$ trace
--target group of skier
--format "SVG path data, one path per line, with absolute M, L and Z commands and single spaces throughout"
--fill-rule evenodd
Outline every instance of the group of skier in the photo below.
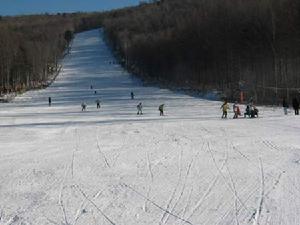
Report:
M 253 118 L 258 117 L 258 113 L 259 111 L 255 105 L 253 104 L 253 100 L 250 100 L 245 109 L 244 115 L 245 119 L 248 115 L 249 118 Z M 229 108 L 230 108 L 228 103 L 226 99 L 222 105 L 221 104 L 222 114 L 222 118 L 227 118 Z M 295 96 L 292 101 L 292 105 L 295 115 L 299 115 L 299 110 L 300 104 L 297 98 Z M 237 102 L 236 101 L 233 105 L 233 110 L 234 114 L 233 119 L 235 119 L 242 115 L 241 114 L 240 108 Z M 288 113 L 289 104 L 285 98 L 283 98 L 282 103 L 283 111 L 286 116 Z
M 258 113 L 259 111 L 255 105 L 253 104 L 253 100 L 250 100 L 248 104 L 246 106 L 244 114 L 244 118 L 249 117 L 249 118 L 253 118 L 258 117 Z M 225 100 L 223 104 L 222 104 L 220 108 L 222 109 L 222 118 L 227 118 L 229 109 L 230 109 L 229 104 L 227 100 Z M 240 108 L 237 102 L 236 101 L 233 105 L 233 112 L 234 114 L 233 119 L 237 119 L 238 117 L 242 115 L 241 112 Z M 293 108 L 295 113 L 295 115 L 299 115 L 299 108 L 300 104 L 297 98 L 293 98 L 292 103 Z M 284 112 L 285 115 L 287 115 L 289 106 L 285 98 L 283 98 L 282 105 Z M 143 115 L 143 106 L 141 101 L 137 106 L 137 115 Z M 162 105 L 159 105 L 158 110 L 160 112 L 160 116 L 164 116 L 164 104 L 160 104 Z M 81 104 L 81 110 L 86 112 L 87 108 L 87 104 L 83 101 Z M 101 108 L 101 103 L 100 99 L 98 99 L 94 102 L 96 103 L 96 108 L 99 109 Z M 52 98 L 50 97 L 49 96 L 48 101 L 49 106 L 53 105 L 52 104 Z M 134 100 L 135 96 L 135 95 L 132 91 L 130 94 L 131 99 Z M 93 89 L 93 86 L 91 84 L 90 89 Z M 93 94 L 97 94 L 96 90 Z
M 142 108 L 143 110 L 143 106 L 141 101 L 137 106 L 137 115 L 143 115 Z M 159 105 L 158 110 L 160 112 L 160 116 L 164 116 L 164 104 L 160 104 L 162 105 Z
M 83 101 L 81 104 L 81 109 L 82 111 L 86 111 L 87 107 L 87 104 Z M 94 102 L 96 103 L 96 108 L 99 109 L 101 108 L 101 103 L 100 99 L 98 99 Z
M 141 101 L 137 106 L 137 115 L 143 115 L 143 106 Z M 162 105 L 159 105 L 158 109 L 160 113 L 160 116 L 164 116 L 164 104 L 160 104 Z M 81 104 L 81 111 L 86 111 L 87 109 L 87 104 L 83 101 Z M 100 99 L 96 99 L 95 104 L 96 102 L 96 108 L 99 109 L 101 108 L 101 103 Z M 50 97 L 48 97 L 48 100 L 49 108 L 52 104 L 52 98 Z M 134 94 L 132 91 L 130 94 L 132 100 L 134 100 L 135 95 Z M 93 89 L 93 87 L 91 84 L 90 89 Z M 95 91 L 94 93 L 96 94 L 97 92 Z
M 258 113 L 259 111 L 255 105 L 254 106 L 253 101 L 250 101 L 246 106 L 246 108 L 244 113 L 244 117 L 245 119 L 248 115 L 249 118 L 253 118 L 258 117 Z M 222 109 L 222 118 L 227 118 L 229 109 L 230 109 L 229 105 L 226 99 L 223 104 L 222 104 L 220 108 Z M 233 110 L 234 114 L 233 119 L 237 119 L 240 115 L 241 117 L 241 111 L 239 106 L 237 102 L 236 101 L 233 105 Z

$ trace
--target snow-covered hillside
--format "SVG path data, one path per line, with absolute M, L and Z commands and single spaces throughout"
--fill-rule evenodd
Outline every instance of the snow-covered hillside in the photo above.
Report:
M 31 91 L 19 97 L 12 103 L 0 105 L 0 224 L 44 225 L 48 224 L 69 225 L 111 224 L 124 225 L 153 225 L 162 224 L 177 225 L 181 224 L 208 225 L 217 224 L 222 225 L 247 224 L 300 225 L 300 118 L 292 115 L 284 116 L 280 108 L 260 108 L 261 115 L 259 119 L 221 120 L 220 102 L 213 102 L 154 87 L 143 87 L 141 82 L 127 73 L 118 65 L 112 63 L 114 59 L 111 52 L 102 39 L 103 34 L 98 29 L 76 35 L 71 53 L 63 61 L 63 70 L 51 87 L 44 90 Z M 144 115 L 136 116 L 136 106 L 140 101 L 144 106 Z M 159 117 L 158 106 L 162 103 L 166 104 L 166 116 Z M 97 111 L 95 102 L 98 97 L 102 100 L 101 109 Z M 81 112 L 81 101 L 87 102 L 87 112 Z M 130 91 L 135 92 L 136 100 L 130 100 Z M 48 108 L 48 97 L 52 97 L 52 106 Z

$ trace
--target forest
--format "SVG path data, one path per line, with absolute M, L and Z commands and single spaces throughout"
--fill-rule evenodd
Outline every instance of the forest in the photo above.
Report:
M 120 58 L 126 68 L 132 72 L 140 75 L 145 78 L 178 86 L 185 87 L 201 91 L 217 90 L 222 92 L 228 98 L 232 100 L 239 100 L 242 92 L 244 100 L 252 98 L 259 103 L 277 103 L 283 98 L 291 98 L 300 92 L 300 1 L 296 0 L 170 0 L 162 0 L 142 3 L 138 6 L 109 12 L 104 16 L 103 25 L 113 48 L 117 51 Z
M 229 100 L 246 100 L 252 98 L 259 103 L 277 103 L 283 98 L 289 99 L 300 94 L 300 1 L 294 0 L 155 0 L 145 2 L 141 2 L 138 6 L 98 13 L 79 13 L 48 15 L 50 14 L 12 17 L 0 17 L 0 94 L 11 92 L 20 92 L 30 89 L 46 86 L 54 79 L 59 70 L 59 60 L 66 54 L 74 33 L 100 27 L 104 28 L 108 40 L 120 61 L 127 70 L 148 80 L 157 81 L 163 84 L 191 89 L 201 92 L 216 90 Z
M 59 61 L 64 55 L 68 53 L 68 48 L 71 42 L 74 33 L 98 27 L 100 26 L 101 18 L 101 13 L 80 13 L 64 14 L 50 15 L 46 14 L 42 15 L 21 16 L 13 17 L 0 17 L 0 95 L 8 93 L 13 93 L 22 92 L 31 89 L 39 88 L 47 86 L 55 77 L 58 73 L 60 68 Z

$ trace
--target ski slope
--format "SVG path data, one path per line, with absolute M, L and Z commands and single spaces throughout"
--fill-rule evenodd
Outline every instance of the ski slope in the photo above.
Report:
M 28 92 L 16 98 L 14 102 L 0 105 L 0 225 L 22 225 L 91 225 L 96 224 L 107 225 L 111 224 L 122 225 L 182 225 L 186 224 L 201 225 L 267 224 L 280 225 L 300 225 L 300 118 L 293 115 L 284 116 L 281 108 L 260 107 L 260 118 L 231 120 L 233 114 L 229 114 L 230 119 L 221 120 L 220 102 L 209 101 L 156 87 L 143 86 L 141 82 L 126 72 L 118 65 L 110 63 L 115 59 L 103 39 L 102 31 L 94 30 L 76 35 L 71 52 L 63 61 L 63 69 L 55 82 L 47 89 Z M 144 115 L 136 116 L 136 106 L 140 101 L 144 104 Z M 162 103 L 166 104 L 166 116 L 159 117 L 158 106 Z M 81 112 L 81 101 L 87 102 L 87 112 Z M 101 109 L 97 111 L 95 100 L 101 98 Z M 130 100 L 130 91 L 135 92 L 136 100 Z M 48 108 L 48 97 L 52 97 L 52 106 Z

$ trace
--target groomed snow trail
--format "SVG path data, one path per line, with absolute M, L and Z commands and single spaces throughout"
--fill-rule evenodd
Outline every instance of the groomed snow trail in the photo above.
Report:
M 31 91 L 19 97 L 12 103 L 0 104 L 0 225 L 30 224 L 39 225 L 53 224 L 64 225 L 110 224 L 123 225 L 155 225 L 160 224 L 179 225 L 187 224 L 200 225 L 269 224 L 300 225 L 300 118 L 292 115 L 284 116 L 280 108 L 260 107 L 261 117 L 256 119 L 221 120 L 220 103 L 197 98 L 155 87 L 146 87 L 138 80 L 126 72 L 118 65 L 112 63 L 115 59 L 104 41 L 102 31 L 94 30 L 76 35 L 71 52 L 64 60 L 62 72 L 52 86 L 44 90 Z M 136 116 L 136 106 L 140 101 L 144 106 L 144 115 Z M 159 117 L 158 105 L 166 103 L 166 116 Z M 87 112 L 81 112 L 80 104 L 84 100 L 87 104 Z M 102 100 L 101 109 L 97 111 L 95 102 L 98 97 Z M 130 91 L 135 92 L 136 100 L 130 100 Z M 48 96 L 52 97 L 52 106 L 48 107 Z

